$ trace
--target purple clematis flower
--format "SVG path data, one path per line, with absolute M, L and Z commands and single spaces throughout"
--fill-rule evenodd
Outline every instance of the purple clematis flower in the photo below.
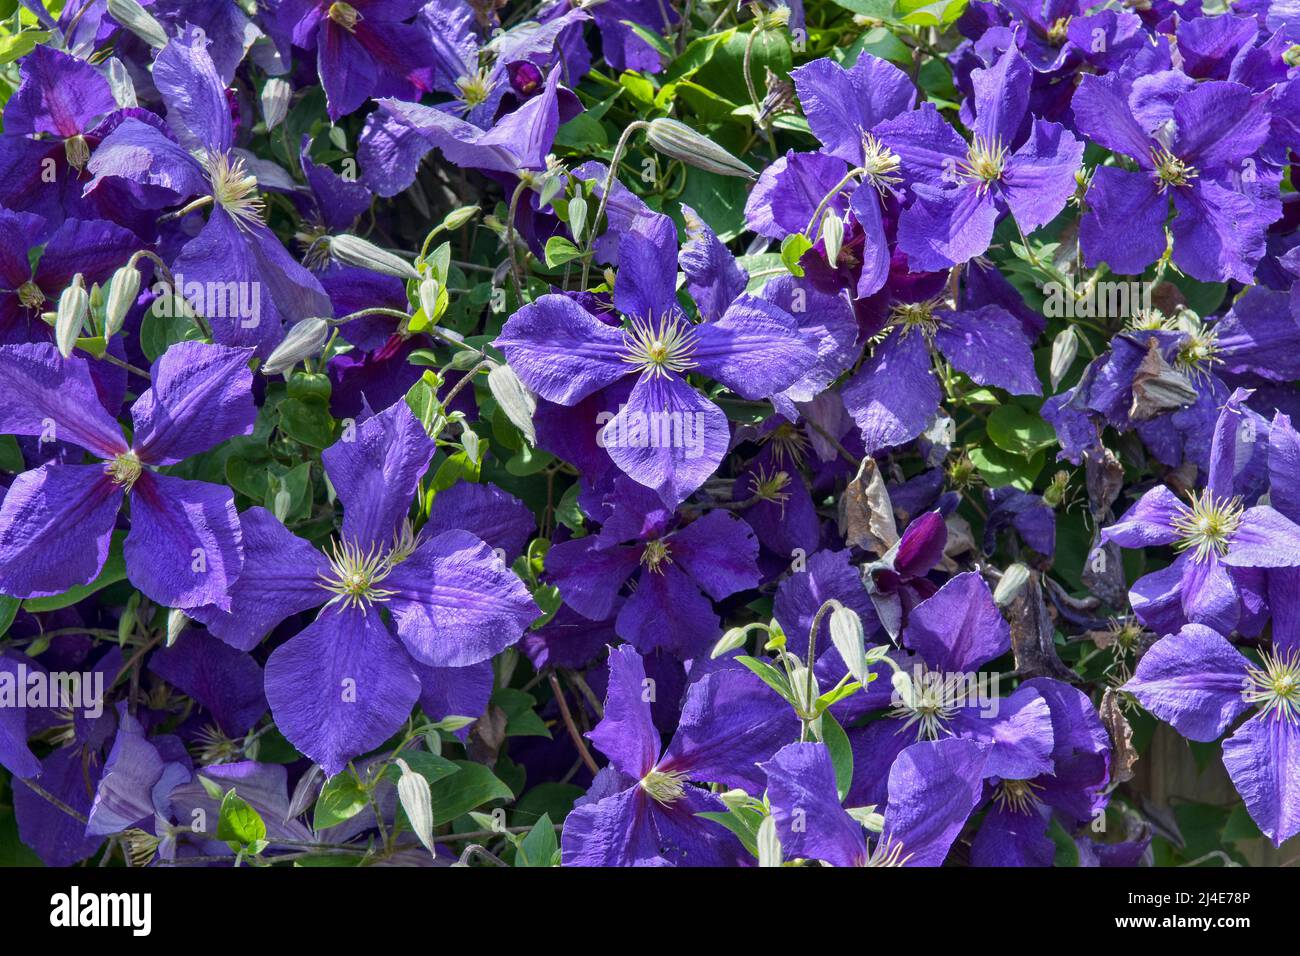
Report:
M 896 692 L 890 712 L 849 735 L 854 748 L 855 780 L 850 798 L 858 803 L 884 803 L 884 783 L 888 769 L 906 746 L 919 740 L 939 740 L 957 736 L 990 744 L 984 775 L 1027 780 L 1052 769 L 1053 734 L 1049 706 L 1043 694 L 1026 683 L 1005 698 L 996 696 L 996 686 L 982 686 L 976 675 L 977 668 L 1010 650 L 1010 631 L 982 577 L 976 571 L 959 574 L 911 611 L 900 642 L 916 657 L 899 661 L 899 666 L 910 675 L 910 690 Z
M 1052 769 L 1031 779 L 999 779 L 985 783 L 991 800 L 972 845 L 972 864 L 979 866 L 1051 866 L 1056 846 L 1046 833 L 1054 816 L 1070 831 L 1093 820 L 1106 804 L 1105 790 L 1109 781 L 1110 739 L 1089 698 L 1078 689 L 1049 678 L 1035 678 L 1022 685 L 1034 687 L 1048 703 L 1053 730 Z
M 82 274 L 88 287 L 95 283 L 104 283 L 116 268 L 122 265 L 141 244 L 134 234 L 115 223 L 97 220 L 66 219 L 50 233 L 50 223 L 33 214 L 15 212 L 0 207 L 0 343 L 13 343 L 50 340 L 51 328 L 40 317 L 43 312 L 52 311 L 60 295 L 78 273 Z
M 750 294 L 740 294 L 717 321 L 692 324 L 675 300 L 677 245 L 676 229 L 666 216 L 639 219 L 621 238 L 614 306 L 628 321 L 623 330 L 606 323 L 567 295 L 547 294 L 513 314 L 495 342 L 522 380 L 542 398 L 569 406 L 633 373 L 638 377 L 626 404 L 601 430 L 603 445 L 617 466 L 634 480 L 656 491 L 667 506 L 675 507 L 712 475 L 728 449 L 730 430 L 725 413 L 688 384 L 683 375 L 692 371 L 714 378 L 744 398 L 759 399 L 790 386 L 813 364 L 817 357 L 788 311 Z
M 615 624 L 616 633 L 646 655 L 663 647 L 684 660 L 703 655 L 722 630 L 711 602 L 757 586 L 762 578 L 757 563 L 758 541 L 747 524 L 727 511 L 714 510 L 688 523 L 681 523 L 673 512 L 665 508 L 654 493 L 626 478 L 620 478 L 605 504 L 610 511 L 597 534 L 556 544 L 547 554 L 546 567 L 566 604 L 593 621 L 604 621 L 613 614 L 624 584 L 635 583 L 632 593 L 620 606 Z
M 692 683 L 686 693 L 677 730 L 666 749 L 651 718 L 651 703 L 657 694 L 654 682 L 647 680 L 642 658 L 631 646 L 610 649 L 609 682 L 603 719 L 587 736 L 610 761 L 566 819 L 562 839 L 562 859 L 565 866 L 704 866 L 735 865 L 745 853 L 739 842 L 723 828 L 697 816 L 704 812 L 727 812 L 717 795 L 694 784 L 716 783 L 757 790 L 763 778 L 757 764 L 798 734 L 798 722 L 790 708 L 750 672 L 738 669 L 715 670 Z
M 932 365 L 936 353 L 978 384 L 999 387 L 1013 394 L 1042 395 L 1042 387 L 1035 371 L 1031 339 L 1018 318 L 999 304 L 989 304 L 973 310 L 951 311 L 941 307 L 941 299 L 895 304 L 890 310 L 884 338 L 876 344 L 870 358 L 845 385 L 842 392 L 845 407 L 857 422 L 868 454 L 903 444 L 922 434 L 939 407 L 942 396 Z
M 393 197 L 410 186 L 425 155 L 438 148 L 449 162 L 459 167 L 513 175 L 528 170 L 542 170 L 560 124 L 576 114 L 573 97 L 559 85 L 560 72 L 556 68 L 533 96 L 498 119 L 484 118 L 482 126 L 456 116 L 447 109 L 387 98 L 378 100 L 378 109 L 368 118 L 357 147 L 365 184 L 381 197 Z
M 50 343 L 0 347 L 0 431 L 7 434 L 42 436 L 74 444 L 102 461 L 94 464 L 49 463 L 16 477 L 0 507 L 0 592 L 22 597 L 58 594 L 94 579 L 104 567 L 121 503 L 131 496 L 131 528 L 123 548 L 128 577 L 143 593 L 164 607 L 189 608 L 210 603 L 229 608 L 229 590 L 242 566 L 241 532 L 230 488 L 169 476 L 155 470 L 201 453 L 231 437 L 252 433 L 256 410 L 251 398 L 250 350 L 185 341 L 173 346 L 153 364 L 151 387 L 138 397 L 132 409 L 133 438 L 128 442 L 114 417 L 99 401 L 87 362 L 77 357 L 63 359 Z
M 441 669 L 475 666 L 516 642 L 538 611 L 523 584 L 481 539 L 460 529 L 415 535 L 405 517 L 435 447 L 404 401 L 358 425 L 352 441 L 340 440 L 322 454 L 325 470 L 344 507 L 343 529 L 329 556 L 294 535 L 263 508 L 252 508 L 241 516 L 247 561 L 225 605 L 195 608 L 191 615 L 232 646 L 250 650 L 283 619 L 322 607 L 314 622 L 272 652 L 265 668 L 266 694 L 277 726 L 294 745 L 334 776 L 353 758 L 379 745 L 403 723 L 425 686 L 446 678 Z M 380 614 L 388 609 L 392 625 Z
M 1183 736 L 1196 741 L 1216 741 L 1237 717 L 1253 709 L 1255 713 L 1223 743 L 1223 761 L 1251 816 L 1263 833 L 1277 846 L 1300 831 L 1300 646 L 1293 642 L 1275 644 L 1271 653 L 1262 654 L 1258 664 L 1243 655 L 1217 631 L 1199 624 L 1188 624 L 1175 634 L 1162 638 L 1140 659 L 1134 677 L 1122 687 L 1159 718 L 1171 724 Z
M 83 189 L 89 179 L 85 168 L 96 146 L 126 115 L 143 114 L 141 110 L 120 112 L 108 82 L 91 64 L 48 46 L 39 45 L 20 61 L 20 85 L 4 107 L 4 133 L 0 137 L 0 207 L 38 214 L 56 225 L 66 217 L 83 219 L 122 219 L 130 215 L 129 198 L 121 189 L 115 196 L 111 190 L 83 197 Z
M 306 317 L 331 315 L 329 300 L 316 278 L 294 259 L 262 221 L 258 185 L 245 157 L 233 148 L 234 131 L 225 89 L 200 34 L 194 32 L 171 41 L 155 59 L 152 76 L 167 107 L 167 130 L 131 117 L 124 120 L 97 148 L 87 168 L 95 177 L 85 188 L 88 195 L 107 182 L 131 183 L 138 204 L 156 209 L 198 197 L 196 202 L 213 206 L 207 223 L 172 262 L 172 272 L 184 278 L 181 290 L 198 313 L 209 319 L 216 339 L 221 344 L 255 347 L 264 358 L 283 337 L 285 326 Z M 196 301 L 189 290 L 203 290 Z
M 1144 624 L 1162 633 L 1171 633 L 1190 621 L 1228 633 L 1251 614 L 1251 605 L 1263 605 L 1261 569 L 1300 568 L 1300 526 L 1269 505 L 1245 506 L 1240 495 L 1239 449 L 1252 447 L 1254 440 L 1243 431 L 1257 427 L 1238 407 L 1249 393 L 1239 390 L 1222 410 L 1215 430 L 1208 479 L 1204 488 L 1182 503 L 1165 484 L 1149 490 L 1116 523 L 1102 530 L 1101 539 L 1130 548 L 1172 545 L 1181 553 L 1170 566 L 1137 580 L 1129 595 L 1135 613 Z
M 1131 84 L 1119 76 L 1084 75 L 1071 103 L 1077 128 L 1097 143 L 1136 162 L 1138 171 L 1102 166 L 1095 171 L 1086 195 L 1087 209 L 1080 226 L 1080 246 L 1089 268 L 1105 261 L 1115 273 L 1139 274 L 1166 251 L 1165 225 L 1171 198 L 1176 214 L 1170 227 L 1173 235 L 1173 261 L 1190 276 L 1208 282 L 1232 278 L 1250 285 L 1264 250 L 1265 229 L 1280 216 L 1276 176 L 1256 155 L 1270 136 L 1270 95 L 1254 93 L 1241 83 L 1217 81 L 1196 82 L 1178 72 L 1167 72 L 1144 78 L 1146 85 Z
M 792 743 L 783 748 L 761 766 L 766 775 L 768 795 L 784 858 L 819 860 L 834 866 L 940 866 L 980 798 L 982 766 L 987 757 L 987 747 L 972 740 L 951 739 L 914 743 L 902 752 L 889 770 L 882 833 L 869 848 L 861 824 L 842 807 L 836 788 L 835 770 L 824 743 Z
M 273 12 L 280 32 L 286 34 L 293 46 L 317 53 L 317 70 L 326 95 L 327 111 L 333 122 L 361 107 L 372 96 L 393 96 L 402 99 L 418 99 L 419 95 L 432 89 L 434 51 L 427 30 L 411 22 L 423 5 L 423 0 L 353 0 L 349 2 L 325 0 L 282 0 Z
M 1026 234 L 1054 219 L 1076 189 L 1075 175 L 1081 164 L 1084 145 L 1061 125 L 1034 118 L 1028 111 L 1032 69 L 1016 47 L 1011 47 L 990 67 L 973 71 L 975 118 L 971 142 L 964 141 L 931 104 L 883 123 L 876 130 L 881 141 L 902 159 L 900 170 L 914 197 L 900 218 L 898 243 L 914 270 L 935 270 L 970 260 L 988 250 L 997 219 L 1007 209 Z

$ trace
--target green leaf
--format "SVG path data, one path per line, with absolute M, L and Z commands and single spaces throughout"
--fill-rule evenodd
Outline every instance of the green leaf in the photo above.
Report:
M 23 603 L 24 609 L 32 613 L 37 613 L 63 609 L 77 603 L 104 588 L 126 579 L 127 575 L 122 550 L 123 541 L 125 536 L 124 532 L 114 532 L 108 557 L 99 575 L 89 584 L 75 586 L 62 594 L 46 597 L 26 599 Z
M 468 761 L 454 761 L 460 772 L 431 784 L 434 826 L 443 825 L 493 800 L 513 800 L 513 791 L 484 765 Z
M 845 799 L 851 786 L 853 774 L 853 755 L 851 745 L 845 731 L 833 715 L 829 711 L 821 715 L 820 722 L 822 740 L 829 752 L 835 773 L 837 793 L 841 802 Z
M 247 847 L 257 854 L 266 844 L 266 825 L 259 813 L 236 793 L 234 788 L 226 792 L 221 802 L 216 838 L 239 847 Z
M 0 594 L 0 637 L 3 637 L 11 625 L 22 602 L 20 599 Z
M 334 440 L 335 422 L 329 412 L 328 402 L 315 398 L 286 398 L 278 407 L 280 418 L 279 427 L 287 436 L 300 443 L 315 448 L 322 449 L 329 446 Z
M 420 751 L 406 750 L 402 752 L 401 757 L 413 771 L 424 777 L 431 785 L 460 771 L 460 767 L 453 762 L 437 755 Z M 385 768 L 384 776 L 395 784 L 401 775 L 401 769 L 394 763 Z
M 987 423 L 988 436 L 997 447 L 1012 454 L 1027 458 L 1056 444 L 1056 436 L 1053 428 L 1037 414 L 1029 411 L 1018 405 L 1008 404 L 997 407 L 989 416 Z
M 795 701 L 794 696 L 783 673 L 767 661 L 740 654 L 735 659 L 754 673 L 785 700 L 793 705 Z
M 898 10 L 904 14 L 901 22 L 908 25 L 941 27 L 950 25 L 958 19 L 967 7 L 967 0 L 914 0 L 898 0 Z
M 559 848 L 555 828 L 548 814 L 544 814 L 530 831 L 516 842 L 516 854 L 514 863 L 516 867 L 549 867 L 558 864 Z
M 351 819 L 365 808 L 368 802 L 367 793 L 355 776 L 349 771 L 344 771 L 326 782 L 315 804 L 313 819 L 313 826 L 316 831 L 320 831 Z
M 969 449 L 968 456 L 990 488 L 994 488 L 1009 485 L 1023 491 L 1028 491 L 1032 488 L 1034 480 L 1042 469 L 1044 462 L 1043 454 L 1039 453 L 1027 458 L 1008 453 L 996 447 L 975 446 Z
M 551 734 L 545 723 L 535 711 L 536 701 L 532 695 L 516 688 L 504 688 L 494 692 L 490 702 L 500 708 L 507 716 L 506 731 L 507 736 L 538 736 L 550 738 Z
M 0 470 L 16 473 L 26 471 L 26 464 L 15 437 L 10 435 L 0 436 Z
M 161 313 L 167 310 L 163 303 L 171 304 L 173 300 L 163 296 L 155 300 L 143 318 L 139 334 L 139 342 L 142 351 L 152 363 L 172 345 L 182 341 L 200 339 L 201 334 L 194 320 L 187 315 L 182 314 L 169 316 Z M 181 311 L 179 307 L 172 311 Z
M 799 263 L 804 253 L 813 247 L 813 243 L 803 233 L 793 233 L 785 238 L 781 244 L 781 260 L 790 273 L 797 277 L 801 277 L 805 274 Z
M 545 244 L 545 261 L 548 267 L 555 268 L 580 257 L 583 253 L 570 240 L 562 236 L 552 236 Z

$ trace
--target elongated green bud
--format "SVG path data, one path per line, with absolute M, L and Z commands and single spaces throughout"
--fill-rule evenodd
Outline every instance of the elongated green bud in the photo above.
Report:
M 120 330 L 127 315 L 137 299 L 141 282 L 140 274 L 134 266 L 127 265 L 118 269 L 111 278 L 105 313 L 105 339 L 109 338 Z
M 350 235 L 342 235 L 329 239 L 330 253 L 337 261 L 393 276 L 404 280 L 420 278 L 419 274 L 412 265 L 398 255 L 383 249 L 366 240 Z
M 708 138 L 686 125 L 676 120 L 665 118 L 651 120 L 648 126 L 647 138 L 650 144 L 657 152 L 703 170 L 721 175 L 752 179 L 757 177 L 756 171 Z
M 82 333 L 89 306 L 89 297 L 82 274 L 78 273 L 61 295 L 57 307 L 55 325 L 55 338 L 59 353 L 65 357 L 69 357 L 75 348 L 76 342 Z
M 262 366 L 262 372 L 267 375 L 276 375 L 287 371 L 297 364 L 319 354 L 326 343 L 329 333 L 329 323 L 321 318 L 308 318 L 296 323 Z
M 128 30 L 142 39 L 152 47 L 159 49 L 167 45 L 168 37 L 160 22 L 149 13 L 144 8 L 137 0 L 108 0 L 107 6 L 109 14 Z

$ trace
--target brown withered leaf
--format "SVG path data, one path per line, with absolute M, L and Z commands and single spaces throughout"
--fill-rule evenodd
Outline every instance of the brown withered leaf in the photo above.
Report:
M 1135 375 L 1132 387 L 1133 401 L 1128 415 L 1135 421 L 1147 421 L 1162 413 L 1187 406 L 1197 399 L 1198 394 L 1186 376 L 1167 362 L 1161 354 L 1158 340 L 1153 337 L 1148 340 L 1148 349 Z
M 1123 567 L 1121 550 L 1114 541 L 1099 544 L 1099 532 L 1094 530 L 1092 545 L 1085 560 L 1081 578 L 1084 585 L 1108 606 L 1115 609 L 1122 609 L 1127 601 L 1128 587 Z
M 1111 739 L 1113 750 L 1112 768 L 1113 780 L 1117 783 L 1123 783 L 1133 778 L 1134 772 L 1133 768 L 1139 758 L 1132 742 L 1132 728 L 1123 714 L 1117 694 L 1113 688 L 1108 688 L 1104 693 L 1099 711 L 1103 723 Z
M 1123 467 L 1115 454 L 1109 449 L 1103 446 L 1086 449 L 1083 454 L 1084 459 L 1087 491 L 1091 513 L 1096 518 L 1101 519 L 1110 514 L 1111 507 L 1122 489 L 1124 476 Z
M 1072 683 L 1079 683 L 1079 677 L 1061 662 L 1057 654 L 1054 641 L 1054 623 L 1043 595 L 1040 572 L 1034 571 L 1015 599 L 1003 610 L 1010 626 L 1012 646 L 1018 675 L 1027 678 L 1046 676 Z
M 868 455 L 863 461 L 858 473 L 846 488 L 839 501 L 839 529 L 847 544 L 880 554 L 887 552 L 899 539 L 888 492 L 876 461 Z
M 499 705 L 491 704 L 486 713 L 471 726 L 467 749 L 471 760 L 493 766 L 506 739 L 507 714 Z

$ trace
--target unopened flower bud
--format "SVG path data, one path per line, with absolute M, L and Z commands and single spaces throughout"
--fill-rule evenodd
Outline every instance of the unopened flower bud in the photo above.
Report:
M 297 323 L 289 331 L 285 338 L 266 360 L 262 367 L 262 372 L 267 375 L 281 374 L 300 362 L 318 355 L 326 343 L 329 333 L 329 323 L 321 318 L 308 318 Z
M 709 139 L 688 126 L 676 120 L 665 118 L 657 118 L 649 122 L 647 137 L 650 144 L 657 152 L 703 170 L 721 175 L 752 179 L 757 177 L 755 170 Z
M 863 624 L 858 613 L 850 608 L 840 605 L 831 612 L 829 628 L 832 641 L 847 669 L 854 679 L 865 684 L 868 677 L 865 656 L 865 641 Z
M 1010 565 L 1004 572 L 994 592 L 994 601 L 998 606 L 1003 607 L 1012 603 L 1024 588 L 1030 579 L 1030 570 L 1026 565 L 1017 562 Z
M 586 224 L 588 208 L 586 200 L 579 196 L 569 201 L 568 210 L 570 231 L 575 240 L 580 240 Z
M 833 268 L 837 262 L 842 245 L 843 235 L 843 220 L 836 215 L 830 214 L 823 219 L 821 232 L 821 236 L 824 246 L 828 264 Z
M 905 672 L 900 670 L 894 672 L 891 678 L 891 683 L 896 696 L 903 705 L 909 707 L 913 706 L 915 699 L 915 692 L 913 683 L 910 676 Z
M 271 77 L 266 82 L 261 93 L 261 106 L 266 128 L 268 132 L 274 129 L 285 120 L 288 114 L 292 90 L 288 81 L 281 77 Z
M 1289 67 L 1293 67 L 1300 66 L 1300 44 L 1290 46 L 1283 54 L 1282 57 L 1283 62 Z
M 436 319 L 437 309 L 437 304 L 442 287 L 436 278 L 425 278 L 420 283 L 418 289 L 419 304 L 427 319 L 432 322 Z
M 419 274 L 412 265 L 399 256 L 383 249 L 366 240 L 350 235 L 342 235 L 329 239 L 330 254 L 337 260 L 342 263 L 359 267 L 405 280 L 420 278 Z
M 77 339 L 81 336 L 89 306 L 89 295 L 85 287 L 83 276 L 79 272 L 61 295 L 57 307 L 55 325 L 55 339 L 60 354 L 65 357 L 70 356 L 75 347 Z
M 136 0 L 108 0 L 107 7 L 110 16 L 128 30 L 142 39 L 152 47 L 160 49 L 168 44 L 168 37 L 162 25 Z
M 1054 391 L 1075 362 L 1079 349 L 1079 340 L 1073 326 L 1068 326 L 1054 338 L 1052 347 L 1049 372 L 1051 386 Z
M 166 646 L 171 647 L 185 630 L 189 623 L 189 619 L 181 609 L 170 609 L 167 620 L 167 627 Z
M 710 658 L 714 659 L 744 646 L 747 638 L 747 630 L 743 627 L 735 627 L 728 630 L 715 644 L 710 654 Z
M 127 315 L 137 299 L 141 282 L 140 274 L 134 266 L 127 265 L 118 269 L 111 278 L 105 311 L 105 337 L 109 338 L 120 330 Z

